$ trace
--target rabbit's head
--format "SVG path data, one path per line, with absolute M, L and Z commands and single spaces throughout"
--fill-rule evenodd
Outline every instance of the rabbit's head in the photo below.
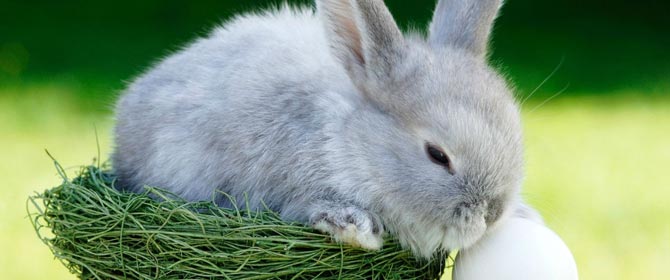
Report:
M 379 211 L 387 227 L 420 256 L 429 257 L 436 249 L 452 249 L 466 247 L 472 244 L 509 212 L 516 201 L 523 175 L 522 144 L 519 110 L 505 81 L 486 62 L 487 45 L 493 22 L 501 5 L 501 0 L 440 0 L 434 14 L 427 39 L 417 35 L 403 35 L 382 0 L 318 0 L 318 10 L 325 23 L 331 50 L 343 65 L 353 83 L 371 110 L 378 112 L 361 118 L 354 129 L 370 136 L 359 138 L 364 149 L 365 166 L 360 169 L 373 175 L 375 183 L 357 190 L 369 199 L 370 207 Z

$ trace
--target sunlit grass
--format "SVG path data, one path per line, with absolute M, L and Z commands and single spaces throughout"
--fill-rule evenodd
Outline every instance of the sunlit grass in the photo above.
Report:
M 103 155 L 108 153 L 110 145 L 108 134 L 110 126 L 109 116 L 91 113 L 89 109 L 80 109 L 77 100 L 73 98 L 72 92 L 80 89 L 66 85 L 36 85 L 27 87 L 0 88 L 0 180 L 3 190 L 0 196 L 0 211 L 2 218 L 0 225 L 0 247 L 4 252 L 0 257 L 0 273 L 3 279 L 75 279 L 53 256 L 46 246 L 37 238 L 26 217 L 25 205 L 27 196 L 36 191 L 41 191 L 57 184 L 59 180 L 52 164 L 43 149 L 47 149 L 62 161 L 66 167 L 89 163 L 97 155 L 94 127 L 98 127 Z
M 670 164 L 670 99 L 640 99 L 632 92 L 617 97 L 581 98 L 559 98 L 529 113 L 537 103 L 527 103 L 524 115 L 527 151 L 527 177 L 524 194 L 528 201 L 542 212 L 549 226 L 560 234 L 575 254 L 582 279 L 665 279 L 670 277 L 670 229 L 668 200 L 670 196 L 670 172 L 665 171 Z M 56 185 L 59 181 L 51 162 L 44 152 L 45 147 L 67 167 L 90 163 L 97 153 L 94 126 L 99 132 L 103 160 L 110 151 L 110 115 L 86 108 L 87 104 L 78 101 L 72 93 L 86 89 L 58 83 L 11 87 L 0 87 L 0 179 L 5 191 L 0 196 L 0 211 L 3 221 L 0 225 L 0 247 L 5 251 L 0 256 L 0 269 L 3 279 L 74 279 L 35 236 L 25 213 L 25 200 L 31 193 Z
M 528 201 L 541 210 L 549 225 L 563 237 L 574 253 L 578 263 L 581 279 L 667 279 L 670 275 L 668 263 L 670 259 L 670 209 L 668 202 L 670 195 L 670 174 L 667 169 L 670 164 L 670 100 L 659 99 L 655 100 L 605 96 L 598 98 L 563 99 L 549 104 L 530 114 L 525 114 L 527 154 L 527 177 L 525 191 Z

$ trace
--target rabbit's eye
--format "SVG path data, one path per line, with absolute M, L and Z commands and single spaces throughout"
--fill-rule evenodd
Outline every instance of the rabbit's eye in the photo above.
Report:
M 428 143 L 427 143 L 425 148 L 428 155 L 431 160 L 432 161 L 436 164 L 444 166 L 448 171 L 451 175 L 454 173 L 452 168 L 450 159 L 449 158 L 443 150 L 439 147 L 435 145 Z

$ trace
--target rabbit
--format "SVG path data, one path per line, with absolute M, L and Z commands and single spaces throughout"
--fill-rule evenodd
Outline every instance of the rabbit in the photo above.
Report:
M 162 187 L 190 201 L 213 200 L 221 207 L 232 207 L 225 193 L 251 209 L 272 208 L 285 220 L 303 223 L 330 235 L 335 241 L 370 250 L 380 249 L 388 232 L 419 258 L 429 259 L 438 251 L 469 247 L 502 220 L 517 211 L 528 212 L 519 195 L 523 173 L 523 151 L 519 109 L 507 80 L 487 63 L 487 47 L 493 22 L 502 4 L 501 0 L 439 0 L 426 36 L 416 32 L 402 33 L 382 0 L 317 0 L 315 8 L 282 6 L 262 12 L 239 15 L 159 63 L 131 83 L 116 102 L 115 146 L 111 158 L 119 189 L 140 192 L 145 185 Z

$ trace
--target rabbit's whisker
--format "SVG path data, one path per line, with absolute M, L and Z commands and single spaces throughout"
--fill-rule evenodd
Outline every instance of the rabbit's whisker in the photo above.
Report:
M 556 67 L 552 70 L 552 71 L 531 93 L 525 97 L 523 99 L 520 104 L 523 105 L 550 79 L 554 76 L 561 67 L 563 64 L 565 60 L 565 56 L 563 56 Z
M 533 112 L 541 107 L 550 101 L 564 92 L 569 88 L 570 84 L 568 83 L 566 86 L 539 104 L 529 111 L 528 110 L 528 114 L 532 113 Z

